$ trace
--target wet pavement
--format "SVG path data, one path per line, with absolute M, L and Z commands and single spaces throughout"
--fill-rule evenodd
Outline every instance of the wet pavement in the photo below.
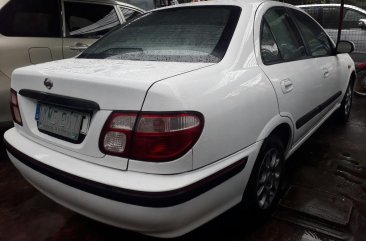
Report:
M 352 113 L 351 120 L 345 126 L 338 124 L 334 117 L 329 120 L 289 159 L 285 184 L 283 190 L 283 196 L 277 209 L 271 218 L 263 220 L 258 220 L 236 207 L 196 230 L 173 241 L 212 239 L 216 240 L 271 241 L 324 241 L 333 240 L 366 241 L 366 99 L 355 98 Z M 0 147 L 0 240 L 29 241 L 35 241 L 88 240 L 92 241 L 115 240 L 158 240 L 152 238 L 106 225 L 82 216 L 60 206 L 40 193 L 27 183 L 12 165 L 6 156 L 4 150 Z

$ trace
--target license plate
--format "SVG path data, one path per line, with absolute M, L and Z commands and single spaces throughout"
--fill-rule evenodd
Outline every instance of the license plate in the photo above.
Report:
M 62 108 L 38 103 L 35 115 L 35 119 L 37 120 L 37 125 L 39 130 L 48 133 L 59 136 L 76 141 L 79 140 L 80 134 L 86 134 L 86 131 L 89 126 L 90 119 L 90 115 L 80 112 Z

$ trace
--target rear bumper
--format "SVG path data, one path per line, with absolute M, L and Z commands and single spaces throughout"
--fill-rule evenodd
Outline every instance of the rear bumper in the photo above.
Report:
M 187 173 L 172 175 L 157 175 L 118 170 L 100 166 L 53 151 L 29 140 L 21 135 L 14 128 L 5 133 L 4 139 L 10 159 L 28 181 L 46 195 L 63 205 L 75 211 L 97 220 L 116 226 L 141 232 L 149 235 L 161 237 L 172 237 L 181 235 L 199 226 L 233 206 L 240 201 L 255 158 L 260 145 L 256 144 L 233 156 L 208 167 Z

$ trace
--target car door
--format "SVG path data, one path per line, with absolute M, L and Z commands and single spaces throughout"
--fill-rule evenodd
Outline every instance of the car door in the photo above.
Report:
M 294 138 L 295 143 L 301 139 L 320 119 L 319 115 L 312 115 L 323 100 L 324 90 L 326 86 L 323 80 L 322 68 L 318 66 L 317 59 L 308 57 L 307 49 L 295 24 L 292 20 L 284 7 L 272 7 L 262 14 L 260 32 L 260 60 L 258 61 L 260 66 L 272 83 L 276 92 L 280 111 L 280 115 L 289 117 L 292 121 L 295 127 Z
M 122 20 L 118 14 L 115 6 L 102 3 L 96 3 L 71 1 L 62 1 L 62 5 L 64 14 L 63 43 L 63 52 L 64 58 L 72 57 L 80 53 L 102 36 L 113 28 L 121 24 Z
M 295 9 L 288 9 L 290 12 L 292 17 L 297 25 L 306 46 L 309 54 L 315 64 L 315 69 L 320 70 L 319 83 L 321 87 L 320 106 L 316 112 L 321 117 L 327 113 L 336 104 L 335 100 L 341 97 L 344 80 L 341 79 L 342 64 L 335 52 L 335 47 L 328 36 L 318 23 L 304 13 Z

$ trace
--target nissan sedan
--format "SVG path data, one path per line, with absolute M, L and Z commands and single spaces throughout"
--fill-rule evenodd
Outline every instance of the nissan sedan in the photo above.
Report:
M 6 132 L 4 138 L 9 157 L 25 178 L 41 192 L 57 202 L 81 214 L 108 224 L 158 237 L 176 237 L 191 231 L 241 202 L 256 215 L 264 216 L 270 213 L 277 204 L 286 159 L 308 139 L 324 121 L 334 113 L 344 122 L 348 120 L 352 103 L 352 87 L 355 77 L 355 66 L 348 53 L 354 48 L 351 42 L 341 42 L 336 46 L 319 24 L 303 11 L 288 4 L 263 0 L 237 1 L 225 0 L 175 6 L 151 11 L 109 33 L 76 58 L 25 67 L 15 70 L 12 76 L 10 104 L 15 127 Z

